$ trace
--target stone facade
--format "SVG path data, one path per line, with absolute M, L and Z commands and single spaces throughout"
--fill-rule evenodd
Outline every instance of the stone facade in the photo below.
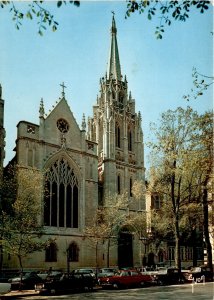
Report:
M 93 107 L 93 117 L 88 118 L 87 127 L 84 114 L 80 129 L 76 121 L 65 97 L 64 84 L 62 86 L 62 94 L 57 104 L 50 113 L 46 116 L 43 100 L 41 100 L 39 112 L 39 125 L 26 121 L 19 122 L 17 126 L 16 157 L 18 165 L 28 168 L 34 168 L 43 173 L 46 184 L 44 190 L 48 189 L 48 198 L 41 193 L 42 210 L 39 214 L 39 220 L 45 227 L 46 233 L 43 239 L 51 238 L 55 241 L 46 251 L 30 254 L 22 263 L 27 268 L 57 268 L 66 269 L 69 255 L 70 268 L 96 266 L 95 248 L 91 246 L 84 234 L 84 228 L 91 224 L 98 206 L 105 204 L 105 197 L 111 194 L 121 194 L 127 190 L 130 200 L 132 196 L 131 188 L 135 180 L 144 180 L 144 159 L 143 136 L 141 125 L 141 114 L 135 112 L 135 101 L 129 91 L 126 76 L 122 76 L 121 72 L 117 39 L 117 31 L 114 17 L 113 16 L 111 30 L 111 40 L 109 62 L 107 73 L 100 81 L 100 94 L 97 99 L 97 103 Z M 124 234 L 117 239 L 121 242 L 125 240 L 128 245 L 123 251 L 129 258 L 129 265 L 141 265 L 141 243 L 133 234 Z M 118 241 L 110 248 L 110 260 L 109 265 L 118 265 L 118 260 L 122 261 L 122 265 L 126 264 L 124 255 L 119 250 Z M 106 250 L 108 246 L 104 243 L 98 247 L 98 267 L 107 266 Z M 138 213 L 145 209 L 145 200 L 140 203 L 130 205 L 129 210 L 134 213 Z M 5 265 L 16 267 L 17 262 L 11 258 L 4 263 Z

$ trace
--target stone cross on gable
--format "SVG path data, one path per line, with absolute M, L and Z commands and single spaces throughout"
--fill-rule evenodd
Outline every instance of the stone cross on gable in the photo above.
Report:
M 59 85 L 62 87 L 62 98 L 65 98 L 65 88 L 68 88 L 64 85 L 64 81 L 62 84 Z

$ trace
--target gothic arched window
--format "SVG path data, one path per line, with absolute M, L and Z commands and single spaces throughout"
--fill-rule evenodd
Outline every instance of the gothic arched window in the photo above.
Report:
M 132 132 L 130 127 L 128 130 L 128 151 L 132 151 Z
M 119 195 L 121 191 L 121 179 L 119 174 L 117 177 L 117 191 Z
M 79 260 L 79 249 L 78 245 L 74 242 L 73 242 L 69 245 L 67 256 L 68 254 L 68 260 L 71 262 L 78 262 Z
M 46 173 L 46 178 L 44 204 L 44 225 L 47 226 L 63 227 L 72 228 L 78 228 L 78 210 L 79 212 L 78 204 L 79 192 L 78 181 L 75 175 L 73 170 L 65 159 L 60 159 L 55 162 L 49 169 Z
M 132 193 L 133 181 L 132 183 L 132 178 L 130 178 L 130 197 L 134 196 L 133 195 Z
M 116 147 L 120 148 L 120 128 L 118 123 L 116 123 L 115 130 L 115 141 Z
M 47 248 L 46 247 L 45 257 L 45 261 L 48 262 L 56 262 L 57 260 L 57 247 L 55 243 L 53 241 L 52 244 L 51 242 Z
M 123 100 L 124 96 L 123 92 L 120 92 L 118 97 L 119 99 L 119 104 L 122 105 L 123 105 L 123 102 L 124 98 Z

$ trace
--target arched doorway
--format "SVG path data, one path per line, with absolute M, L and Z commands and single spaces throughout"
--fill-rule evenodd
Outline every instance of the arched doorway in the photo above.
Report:
M 126 267 L 133 267 L 133 236 L 128 231 L 122 230 L 121 230 L 118 237 L 118 266 L 119 268 Z
M 155 265 L 154 260 L 154 253 L 150 252 L 148 255 L 148 266 L 150 266 L 150 267 Z

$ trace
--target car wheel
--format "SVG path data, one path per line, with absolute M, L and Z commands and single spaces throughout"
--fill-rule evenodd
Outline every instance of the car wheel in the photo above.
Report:
M 163 285 L 163 281 L 159 279 L 158 278 L 157 283 L 158 285 L 162 286 Z
M 184 278 L 180 278 L 179 281 L 180 284 L 184 284 L 185 282 Z
M 199 283 L 201 282 L 201 278 L 196 278 L 196 282 Z
M 118 289 L 119 289 L 119 284 L 117 283 L 113 283 L 113 288 Z
M 56 290 L 55 289 L 51 289 L 50 292 L 51 295 L 55 295 L 56 294 Z
M 144 287 L 145 286 L 145 282 L 141 281 L 143 282 L 140 282 L 139 287 Z

